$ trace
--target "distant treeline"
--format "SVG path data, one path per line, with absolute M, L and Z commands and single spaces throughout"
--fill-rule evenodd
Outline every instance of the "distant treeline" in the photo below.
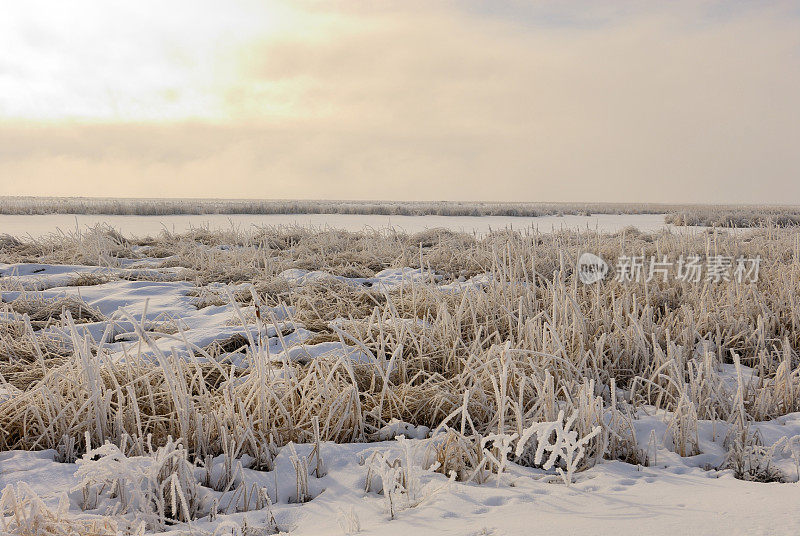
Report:
M 510 216 L 529 217 L 563 215 L 624 214 L 665 214 L 667 223 L 678 225 L 693 225 L 727 227 L 787 226 L 800 225 L 800 207 L 716 205 L 705 205 L 605 203 L 465 202 L 439 201 L 434 202 L 384 201 L 200 199 L 89 198 L 81 197 L 7 197 L 0 197 L 0 214 L 9 215 L 79 214 L 92 215 L 127 215 L 160 216 L 166 215 L 239 214 L 267 215 L 272 214 L 350 214 L 424 216 L 428 215 L 447 216 Z
M 671 224 L 681 226 L 697 226 L 739 228 L 766 227 L 768 226 L 787 227 L 800 225 L 800 208 L 796 207 L 753 206 L 741 206 L 737 207 L 723 206 L 687 207 L 666 213 L 665 222 Z
M 679 205 L 603 203 L 524 203 L 502 202 L 453 202 L 449 201 L 423 202 L 323 200 L 257 200 L 233 199 L 145 199 L 26 197 L 0 197 L 0 214 L 93 214 L 138 215 L 213 214 L 350 214 L 423 216 L 428 215 L 451 216 L 519 216 L 530 217 L 565 214 L 583 215 L 600 214 L 655 214 L 677 209 Z

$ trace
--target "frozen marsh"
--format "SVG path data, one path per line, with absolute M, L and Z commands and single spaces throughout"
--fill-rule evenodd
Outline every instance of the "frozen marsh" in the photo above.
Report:
M 293 226 L 165 232 L 141 239 L 98 225 L 83 232 L 0 238 L 0 504 L 5 531 L 20 534 L 273 534 L 403 534 L 411 530 L 426 534 L 636 533 L 671 534 L 688 524 L 697 534 L 746 534 L 769 523 L 780 533 L 796 533 L 800 447 L 800 240 L 793 229 L 643 231 L 629 227 L 614 232 L 505 230 L 475 234 L 436 228 L 416 233 L 336 230 Z M 616 260 L 633 257 L 667 259 L 676 271 L 678 260 L 696 256 L 709 274 L 714 258 L 731 259 L 726 278 L 618 277 Z M 580 282 L 576 263 L 583 252 L 596 254 L 611 266 L 603 281 L 589 285 Z M 736 259 L 757 259 L 759 273 L 736 279 Z

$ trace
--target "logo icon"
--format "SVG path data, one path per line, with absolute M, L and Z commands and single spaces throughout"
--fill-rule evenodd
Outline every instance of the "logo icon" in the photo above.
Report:
M 601 280 L 605 277 L 609 269 L 608 264 L 600 257 L 591 253 L 585 252 L 578 259 L 577 267 L 579 278 L 583 284 L 592 284 Z

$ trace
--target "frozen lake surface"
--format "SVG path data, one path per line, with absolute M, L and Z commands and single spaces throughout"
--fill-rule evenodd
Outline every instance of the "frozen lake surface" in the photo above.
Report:
M 0 234 L 19 236 L 41 237 L 58 231 L 73 232 L 77 229 L 83 230 L 98 223 L 108 224 L 127 236 L 156 235 L 163 230 L 181 233 L 193 228 L 204 227 L 214 229 L 237 228 L 243 230 L 257 226 L 298 225 L 359 231 L 369 228 L 381 230 L 393 228 L 411 233 L 439 227 L 480 234 L 510 227 L 515 229 L 536 228 L 540 231 L 547 232 L 557 229 L 596 230 L 603 232 L 615 232 L 627 226 L 634 226 L 646 232 L 675 227 L 664 223 L 664 214 L 601 214 L 589 216 L 568 215 L 562 216 L 524 217 L 500 216 L 407 216 L 328 214 L 294 214 L 280 215 L 220 214 L 147 216 L 54 214 L 50 215 L 0 215 Z

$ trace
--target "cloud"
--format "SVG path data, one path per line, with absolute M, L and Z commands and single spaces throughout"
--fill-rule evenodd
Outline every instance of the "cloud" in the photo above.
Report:
M 215 74 L 198 86 L 190 80 L 159 88 L 161 97 L 144 100 L 171 110 L 168 120 L 151 120 L 157 111 L 138 119 L 66 122 L 57 118 L 37 123 L 18 117 L 0 126 L 0 194 L 251 197 L 634 201 L 800 202 L 800 155 L 795 147 L 800 132 L 800 19 L 788 3 L 724 8 L 712 3 L 629 4 L 611 11 L 584 3 L 577 18 L 559 4 L 509 2 L 502 11 L 493 4 L 383 4 L 379 7 L 301 3 L 282 32 L 247 32 L 247 37 L 215 50 L 206 68 Z M 182 62 L 200 58 L 190 50 Z

